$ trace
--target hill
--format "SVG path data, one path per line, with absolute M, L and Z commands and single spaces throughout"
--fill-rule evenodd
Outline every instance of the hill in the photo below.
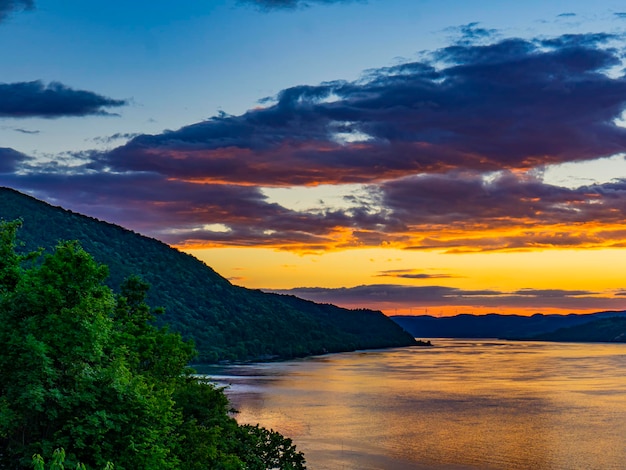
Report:
M 546 341 L 581 342 L 626 342 L 626 317 L 609 317 L 597 320 L 581 325 L 564 328 L 559 329 L 553 332 L 538 335 L 531 339 Z
M 380 312 L 368 310 L 353 311 L 330 305 L 320 305 L 290 296 L 270 294 L 235 286 L 204 263 L 159 241 L 112 224 L 56 207 L 8 188 L 0 188 L 0 220 L 23 219 L 23 226 L 17 236 L 24 244 L 22 250 L 51 249 L 61 240 L 76 240 L 99 262 L 109 266 L 110 274 L 107 284 L 116 291 L 125 277 L 137 274 L 152 285 L 147 301 L 150 305 L 164 307 L 166 313 L 157 320 L 194 341 L 199 352 L 198 362 L 208 363 L 223 360 L 249 360 L 275 357 L 284 358 L 361 349 L 416 345 L 414 338 Z
M 449 317 L 417 316 L 393 316 L 392 319 L 410 333 L 417 337 L 481 338 L 524 339 L 533 339 L 564 328 L 580 327 L 580 331 L 584 331 L 585 325 L 604 318 L 626 316 L 626 312 L 618 311 L 579 315 L 574 314 L 564 315 L 551 315 L 537 314 L 530 316 L 490 314 L 486 315 L 477 315 L 463 314 Z

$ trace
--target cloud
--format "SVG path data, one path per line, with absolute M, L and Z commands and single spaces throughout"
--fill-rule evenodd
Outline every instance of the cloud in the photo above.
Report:
M 355 82 L 335 81 L 313 86 L 297 86 L 280 91 L 275 102 L 237 116 L 222 114 L 211 119 L 157 135 L 142 135 L 102 156 L 102 163 L 118 171 L 153 171 L 177 179 L 270 186 L 282 186 L 378 182 L 418 173 L 442 173 L 457 169 L 470 169 L 484 172 L 505 169 L 529 169 L 539 165 L 595 159 L 620 153 L 626 148 L 626 129 L 616 124 L 626 106 L 626 78 L 605 73 L 621 63 L 620 52 L 603 45 L 616 37 L 603 34 L 586 34 L 534 40 L 506 39 L 490 44 L 456 44 L 440 49 L 421 61 L 372 70 Z
M 609 294 L 578 290 L 551 290 L 523 289 L 512 292 L 493 290 L 470 290 L 439 286 L 411 286 L 391 284 L 375 284 L 343 288 L 306 287 L 284 290 L 268 290 L 266 291 L 299 296 L 312 301 L 330 303 L 353 308 L 372 308 L 384 310 L 397 307 L 412 308 L 448 307 L 492 309 L 495 311 L 502 308 L 525 309 L 555 308 L 572 310 L 607 309 L 623 309 L 623 300 Z
M 0 148 L 0 174 L 9 174 L 15 172 L 18 168 L 20 164 L 29 160 L 30 158 L 26 155 L 15 150 L 10 148 Z
M 376 187 L 380 194 L 380 203 L 391 212 L 389 217 L 401 219 L 408 225 L 428 225 L 467 226 L 474 223 L 487 224 L 492 228 L 498 226 L 498 221 L 503 221 L 507 226 L 516 223 L 529 225 L 575 223 L 595 221 L 601 222 L 618 221 L 625 216 L 623 206 L 617 195 L 624 195 L 624 182 L 619 182 L 588 186 L 572 189 L 546 184 L 537 175 L 504 171 L 489 175 L 473 172 L 453 172 L 442 174 L 412 176 L 387 182 Z
M 253 5 L 264 11 L 281 10 L 290 10 L 309 7 L 314 4 L 324 4 L 347 3 L 351 3 L 357 1 L 365 1 L 363 0 L 239 0 L 240 3 Z
M 391 277 L 409 279 L 415 279 L 419 280 L 426 279 L 442 279 L 453 278 L 458 277 L 447 274 L 434 274 L 424 273 L 417 270 L 407 269 L 398 269 L 394 270 L 388 270 L 382 271 L 377 274 L 377 277 Z
M 126 105 L 127 101 L 108 98 L 89 91 L 76 90 L 57 82 L 52 82 L 47 85 L 40 81 L 8 83 L 0 83 L 0 117 L 25 118 L 32 117 L 55 118 L 73 116 L 102 115 L 111 115 L 104 108 L 117 107 Z
M 512 293 L 515 295 L 525 296 L 539 298 L 557 298 L 574 297 L 587 296 L 592 295 L 597 293 L 592 291 L 582 290 L 573 290 L 551 289 L 530 289 L 526 288 L 525 289 L 521 289 Z
M 38 134 L 42 131 L 36 130 L 31 130 L 20 128 L 13 128 L 14 131 L 25 134 L 32 135 Z
M 475 45 L 481 42 L 487 42 L 497 37 L 498 33 L 497 29 L 489 29 L 480 27 L 478 22 L 473 22 L 468 24 L 455 27 L 446 28 L 446 31 L 452 33 L 452 39 L 454 43 L 464 45 Z
M 449 252 L 514 251 L 535 249 L 620 247 L 626 245 L 626 230 L 622 227 L 626 214 L 626 179 L 572 189 L 545 184 L 537 175 L 505 171 L 487 175 L 476 172 L 456 172 L 406 177 L 366 187 L 365 196 L 349 196 L 349 206 L 335 208 L 323 207 L 304 210 L 290 209 L 269 200 L 261 189 L 255 186 L 191 181 L 169 178 L 157 172 L 111 172 L 100 166 L 98 152 L 88 152 L 41 165 L 22 160 L 21 175 L 2 175 L 0 184 L 28 191 L 43 199 L 76 211 L 117 223 L 179 246 L 263 246 L 296 251 L 317 251 L 372 246 L 391 246 L 413 250 L 433 250 Z M 379 273 L 384 276 L 411 279 L 445 278 L 445 275 L 409 270 Z
M 35 5 L 33 0 L 0 0 L 0 22 L 6 19 L 8 15 L 16 11 L 25 10 L 30 10 L 34 9 Z
M 436 249 L 450 252 L 471 251 L 516 250 L 526 249 L 619 246 L 624 244 L 621 222 L 626 216 L 626 180 L 616 180 L 609 183 L 585 186 L 574 189 L 545 184 L 537 175 L 504 171 L 488 175 L 472 172 L 454 172 L 443 174 L 413 176 L 394 180 L 370 188 L 373 195 L 378 194 L 377 199 L 387 225 L 381 229 L 385 231 L 412 234 L 413 244 L 405 245 L 410 249 Z
M 104 144 L 108 144 L 120 140 L 129 140 L 142 134 L 136 133 L 115 133 L 115 134 L 108 136 L 95 137 L 92 140 L 98 143 Z
M 102 138 L 102 144 L 118 138 L 129 138 L 129 142 L 110 150 L 58 156 L 45 163 L 7 158 L 0 183 L 22 190 L 71 209 L 120 224 L 180 246 L 263 246 L 296 251 L 338 250 L 351 247 L 386 246 L 416 250 L 459 252 L 585 247 L 625 247 L 626 180 L 571 189 L 548 184 L 541 180 L 541 168 L 550 163 L 594 159 L 621 152 L 626 148 L 626 129 L 615 124 L 626 106 L 626 79 L 607 70 L 620 62 L 619 52 L 604 46 L 615 37 L 600 33 L 531 40 L 506 39 L 487 44 L 459 42 L 438 50 L 421 61 L 372 70 L 354 82 L 337 81 L 284 89 L 273 102 L 235 117 L 222 113 L 208 120 L 156 135 L 117 134 Z M 267 199 L 261 187 L 327 184 L 362 183 L 361 190 L 346 198 L 346 204 L 336 208 L 290 209 Z M 426 279 L 424 272 L 395 273 L 403 279 Z M 76 92 L 60 85 L 58 89 L 71 98 Z M 20 174 L 5 173 L 20 164 Z M 41 93 L 50 89 L 34 81 Z
M 128 227 L 171 244 L 191 246 L 198 245 L 262 246 L 308 250 L 322 250 L 340 242 L 346 227 L 354 224 L 346 213 L 331 210 L 298 212 L 269 201 L 259 188 L 247 186 L 199 184 L 170 180 L 153 173 L 137 173 L 119 174 L 89 171 L 88 166 L 75 167 L 73 175 L 60 165 L 49 164 L 45 171 L 27 174 L 0 175 L 0 185 L 15 188 L 47 201 L 84 214 Z

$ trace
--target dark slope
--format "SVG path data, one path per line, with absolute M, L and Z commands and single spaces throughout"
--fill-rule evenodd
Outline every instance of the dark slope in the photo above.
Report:
M 416 316 L 393 316 L 392 319 L 410 333 L 417 337 L 485 338 L 529 339 L 561 329 L 579 326 L 584 330 L 584 325 L 603 318 L 610 317 L 625 316 L 626 312 L 601 312 L 593 314 L 578 315 L 574 314 L 564 315 L 550 315 L 536 314 L 532 316 L 490 314 L 486 315 L 473 315 L 465 314 L 448 317 Z
M 358 349 L 412 345 L 416 343 L 412 337 L 380 312 L 364 310 L 352 311 L 329 305 L 319 305 L 293 297 L 275 295 L 234 286 L 204 263 L 163 243 L 117 226 L 59 208 L 7 188 L 0 188 L 0 219 L 9 220 L 20 218 L 25 222 L 17 237 L 24 242 L 24 251 L 31 251 L 41 247 L 49 249 L 57 244 L 59 240 L 79 240 L 85 250 L 92 254 L 96 260 L 109 266 L 110 272 L 109 284 L 115 290 L 126 276 L 137 274 L 152 285 L 148 300 L 151 305 L 165 307 L 166 313 L 158 320 L 187 337 L 193 338 L 200 353 L 199 362 L 212 362 L 225 359 L 232 360 L 256 359 L 270 357 L 290 357 Z
M 532 338 L 537 340 L 548 341 L 575 342 L 618 342 L 622 343 L 626 342 L 626 317 L 611 317 L 604 318 L 580 325 L 559 329 L 553 332 L 542 334 Z

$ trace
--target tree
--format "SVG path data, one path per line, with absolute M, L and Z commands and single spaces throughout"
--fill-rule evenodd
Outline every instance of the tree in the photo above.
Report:
M 0 372 L 2 379 L 0 386 L 0 431 L 5 449 L 4 456 L 11 458 L 18 456 L 24 466 L 32 454 L 38 452 L 49 455 L 60 446 L 68 450 L 68 463 L 73 464 L 78 460 L 90 466 L 101 467 L 114 458 L 120 470 L 140 468 L 150 462 L 152 468 L 177 468 L 177 459 L 169 452 L 178 420 L 168 390 L 158 389 L 143 375 L 134 372 L 129 360 L 134 353 L 116 341 L 120 336 L 113 321 L 116 302 L 114 295 L 103 283 L 108 269 L 99 265 L 75 242 L 66 242 L 58 245 L 54 253 L 45 257 L 42 263 L 22 272 L 17 281 L 8 277 L 15 286 L 4 284 L 5 292 L 0 299 L 0 341 L 5 347 L 0 359 Z M 15 271 L 14 266 L 4 267 Z
M 0 467 L 8 469 L 31 468 L 32 455 L 42 455 L 39 466 L 47 457 L 73 468 L 80 464 L 87 469 L 103 468 L 113 463 L 116 470 L 219 468 L 226 469 L 261 468 L 253 465 L 258 451 L 267 454 L 267 448 L 251 446 L 249 434 L 228 415 L 228 402 L 222 391 L 195 378 L 187 365 L 195 353 L 193 345 L 167 329 L 153 326 L 154 313 L 145 302 L 148 285 L 136 276 L 127 279 L 116 296 L 104 283 L 108 268 L 99 264 L 75 242 L 61 242 L 51 255 L 18 255 L 15 250 L 19 222 L 1 222 L 0 228 L 0 342 L 3 346 L 0 358 Z M 276 468 L 295 469 L 305 468 L 303 456 L 288 442 L 277 437 L 268 441 L 270 450 L 277 448 Z M 62 457 L 54 453 L 56 449 L 65 449 Z
M 50 470 L 65 470 L 65 457 L 66 457 L 64 449 L 61 448 L 54 451 L 52 455 L 51 461 L 48 468 Z M 45 470 L 46 466 L 45 463 L 45 459 L 39 454 L 35 454 L 32 458 L 32 466 L 34 470 Z M 76 465 L 76 470 L 86 470 L 85 464 L 80 463 Z M 109 462 L 104 468 L 104 470 L 114 470 L 114 465 Z

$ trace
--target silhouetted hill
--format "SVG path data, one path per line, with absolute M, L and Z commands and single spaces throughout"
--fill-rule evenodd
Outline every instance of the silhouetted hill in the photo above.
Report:
M 530 316 L 490 314 L 486 315 L 476 315 L 464 314 L 448 317 L 418 316 L 391 316 L 393 320 L 414 336 L 418 337 L 479 338 L 529 339 L 561 329 L 585 325 L 602 318 L 611 317 L 626 316 L 626 312 L 604 312 L 580 315 L 573 314 L 565 315 L 549 315 L 537 314 Z
M 626 317 L 610 317 L 604 318 L 580 325 L 559 329 L 553 332 L 538 335 L 532 338 L 537 340 L 552 341 L 575 342 L 626 342 Z
M 235 286 L 204 263 L 157 240 L 143 236 L 118 226 L 53 206 L 8 188 L 0 188 L 0 219 L 9 220 L 21 218 L 24 223 L 17 236 L 24 242 L 23 251 L 31 251 L 41 247 L 49 250 L 61 240 L 77 240 L 98 262 L 108 265 L 110 272 L 109 285 L 116 290 L 124 278 L 136 273 L 152 285 L 148 298 L 150 305 L 164 307 L 167 312 L 158 320 L 187 337 L 193 338 L 200 355 L 199 362 L 214 362 L 220 360 L 241 360 L 274 357 L 290 357 L 367 348 L 415 345 L 414 338 L 380 312 L 365 310 L 352 311 L 329 305 L 320 305 L 293 297 L 270 294 Z

